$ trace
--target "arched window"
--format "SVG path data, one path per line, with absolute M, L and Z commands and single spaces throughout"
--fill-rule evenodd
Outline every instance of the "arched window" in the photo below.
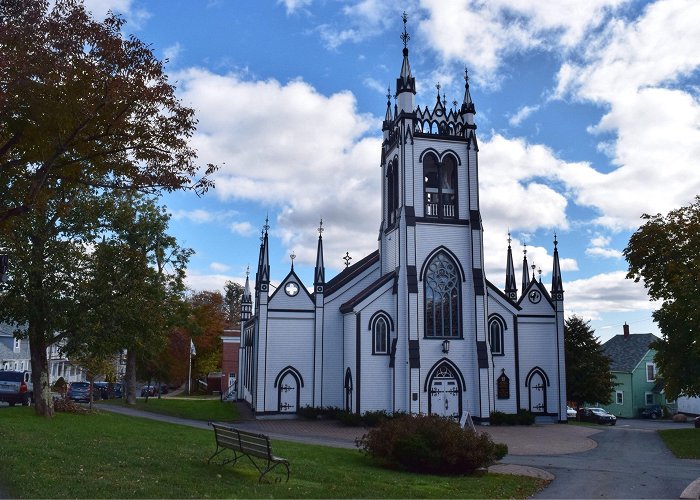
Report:
M 455 263 L 445 252 L 439 252 L 430 262 L 425 273 L 425 337 L 461 337 L 461 305 L 459 272 Z
M 389 330 L 387 322 L 385 318 L 380 316 L 374 323 L 373 328 L 373 354 L 389 354 Z
M 424 187 L 424 212 L 426 217 L 449 218 L 454 218 L 456 214 L 457 170 L 457 163 L 455 159 L 452 155 L 446 155 L 441 163 L 434 154 L 427 154 L 423 159 Z
M 493 355 L 504 355 L 503 342 L 504 339 L 503 334 L 503 330 L 504 330 L 502 322 L 499 319 L 495 318 L 489 322 L 489 336 L 491 351 Z

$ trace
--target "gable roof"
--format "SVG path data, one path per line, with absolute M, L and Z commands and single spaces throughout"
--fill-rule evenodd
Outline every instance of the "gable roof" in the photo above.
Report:
M 611 362 L 611 371 L 627 372 L 631 373 L 648 351 L 651 343 L 659 338 L 648 332 L 647 334 L 631 334 L 627 336 L 620 334 L 613 337 L 602 345 L 604 354 L 610 358 Z
M 376 250 L 356 263 L 344 269 L 343 271 L 326 283 L 325 290 L 325 296 L 327 297 L 334 293 L 347 283 L 359 275 L 367 269 L 379 261 L 379 251 Z
M 351 312 L 354 308 L 356 306 L 373 293 L 383 286 L 383 285 L 396 278 L 396 272 L 392 271 L 376 280 L 345 303 L 340 306 L 340 312 L 344 314 Z

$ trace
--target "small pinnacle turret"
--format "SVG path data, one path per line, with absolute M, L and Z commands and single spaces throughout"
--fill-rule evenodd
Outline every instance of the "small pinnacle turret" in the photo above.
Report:
M 246 321 L 251 318 L 252 312 L 252 305 L 250 285 L 249 278 L 249 266 L 246 270 L 246 278 L 243 293 L 241 300 L 241 304 L 240 317 L 241 321 Z
M 465 66 L 465 73 L 464 77 L 465 83 L 465 92 L 463 102 L 460 111 L 461 115 L 465 116 L 465 120 L 467 124 L 472 125 L 474 124 L 474 115 L 476 114 L 475 107 L 474 103 L 470 94 L 469 81 L 468 71 Z
M 513 262 L 512 252 L 511 245 L 511 236 L 508 232 L 508 239 L 507 260 L 505 282 L 505 294 L 512 300 L 517 300 L 517 290 L 515 272 Z
M 557 247 L 558 243 L 556 233 L 554 235 L 553 267 L 552 278 L 552 285 L 551 292 L 553 299 L 558 300 L 562 300 L 564 291 L 562 281 L 560 266 L 558 249 Z
M 325 271 L 323 255 L 323 251 L 322 232 L 324 231 L 323 226 L 323 220 L 321 219 L 318 230 L 319 234 L 317 250 L 317 256 L 314 277 L 314 285 L 317 290 L 319 286 L 322 287 L 325 282 Z
M 526 245 L 524 245 L 523 254 L 522 279 L 522 289 L 521 293 L 524 294 L 530 282 L 528 265 L 527 256 L 527 250 Z
M 402 17 L 404 25 L 404 30 L 401 37 L 404 44 L 403 53 L 403 60 L 400 75 L 397 79 L 396 88 L 396 94 L 398 97 L 398 111 L 412 112 L 414 107 L 414 96 L 416 93 L 416 88 L 415 79 L 412 75 L 408 56 L 409 52 L 408 47 L 408 42 L 411 38 L 406 29 L 407 19 L 407 14 L 404 12 Z

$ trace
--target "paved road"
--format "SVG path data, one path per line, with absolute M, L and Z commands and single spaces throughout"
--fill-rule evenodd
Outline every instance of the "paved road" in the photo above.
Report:
M 598 446 L 590 450 L 578 453 L 554 455 L 507 456 L 502 462 L 541 468 L 555 475 L 555 480 L 534 498 L 678 498 L 688 485 L 700 476 L 700 460 L 683 460 L 675 458 L 667 449 L 656 431 L 660 426 L 653 424 L 631 422 L 617 427 L 601 427 L 602 431 L 588 437 L 597 442 Z

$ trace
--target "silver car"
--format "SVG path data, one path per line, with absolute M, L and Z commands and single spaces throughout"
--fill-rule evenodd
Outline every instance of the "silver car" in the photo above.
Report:
M 24 406 L 28 406 L 33 399 L 32 384 L 29 371 L 0 371 L 0 401 L 7 402 L 11 407 L 20 402 Z

